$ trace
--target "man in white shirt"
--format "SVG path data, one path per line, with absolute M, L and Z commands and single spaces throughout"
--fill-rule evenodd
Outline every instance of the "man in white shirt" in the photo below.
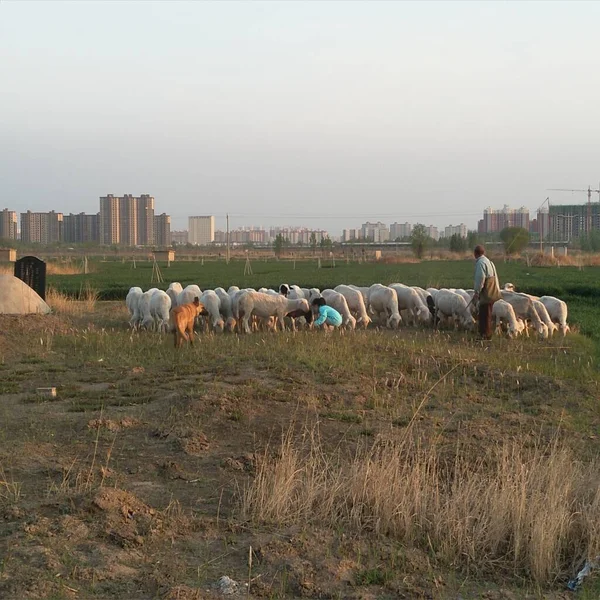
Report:
M 474 249 L 474 255 L 476 259 L 473 302 L 479 304 L 479 330 L 480 336 L 484 339 L 491 339 L 493 331 L 492 324 L 492 311 L 494 302 L 501 297 L 498 278 L 495 266 L 485 255 L 485 248 L 481 245 L 477 245 Z

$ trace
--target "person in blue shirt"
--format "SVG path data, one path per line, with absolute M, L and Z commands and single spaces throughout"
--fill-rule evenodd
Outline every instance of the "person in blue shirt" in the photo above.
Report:
M 342 323 L 342 317 L 338 311 L 331 307 L 326 305 L 325 298 L 319 297 L 312 300 L 312 308 L 318 310 L 318 318 L 314 321 L 314 325 L 317 326 L 326 325 L 334 327 L 339 327 Z

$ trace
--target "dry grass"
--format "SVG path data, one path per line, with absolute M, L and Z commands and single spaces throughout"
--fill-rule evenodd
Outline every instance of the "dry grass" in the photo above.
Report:
M 354 456 L 345 459 L 340 452 L 327 454 L 316 430 L 306 431 L 299 445 L 293 441 L 298 438 L 291 429 L 284 436 L 275 456 L 265 455 L 254 479 L 242 494 L 242 513 L 250 520 L 277 524 L 316 523 L 338 528 L 349 527 L 356 531 L 373 531 L 398 539 L 405 545 L 423 549 L 450 567 L 481 574 L 503 573 L 534 578 L 538 583 L 547 584 L 571 569 L 582 556 L 596 556 L 600 545 L 600 478 L 597 464 L 583 465 L 575 462 L 570 451 L 558 444 L 530 449 L 515 441 L 493 447 L 477 459 L 461 456 L 460 447 L 450 459 L 436 446 L 427 447 L 408 439 L 395 442 L 378 442 L 358 450 Z
M 98 298 L 98 292 L 87 284 L 81 289 L 77 299 L 62 293 L 51 287 L 48 288 L 46 294 L 46 301 L 53 310 L 59 314 L 77 316 L 84 316 L 94 312 Z
M 75 262 L 68 261 L 66 262 L 47 262 L 46 271 L 47 275 L 79 275 L 84 274 L 84 269 L 82 261 Z
M 21 496 L 21 483 L 14 480 L 14 478 L 8 476 L 1 464 L 0 466 L 0 503 L 11 504 L 16 504 Z

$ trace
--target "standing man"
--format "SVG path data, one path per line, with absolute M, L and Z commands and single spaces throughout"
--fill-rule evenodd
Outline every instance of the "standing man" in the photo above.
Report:
M 476 261 L 475 269 L 474 290 L 473 302 L 479 304 L 479 333 L 481 338 L 489 340 L 492 338 L 492 310 L 494 302 L 500 299 L 501 295 L 498 278 L 495 266 L 485 255 L 485 248 L 481 245 L 477 245 L 474 249 L 474 254 Z

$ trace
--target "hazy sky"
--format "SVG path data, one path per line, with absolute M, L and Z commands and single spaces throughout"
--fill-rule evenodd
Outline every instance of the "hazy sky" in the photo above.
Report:
M 274 2 L 0 2 L 0 208 L 97 212 L 100 194 L 154 194 L 156 211 L 171 213 L 174 228 L 186 227 L 189 214 L 216 214 L 218 227 L 229 210 L 232 227 L 247 224 L 301 224 L 324 227 L 337 236 L 342 227 L 356 227 L 366 220 L 425 222 L 440 225 L 464 221 L 472 228 L 485 206 L 525 205 L 534 211 L 549 194 L 552 202 L 586 200 L 585 195 L 544 191 L 552 187 L 581 188 L 600 180 L 600 3 L 592 2 Z

